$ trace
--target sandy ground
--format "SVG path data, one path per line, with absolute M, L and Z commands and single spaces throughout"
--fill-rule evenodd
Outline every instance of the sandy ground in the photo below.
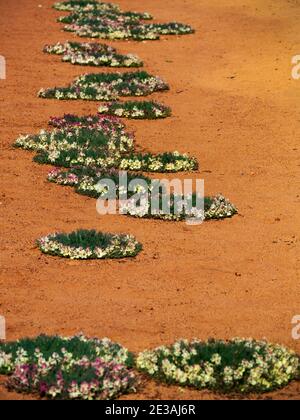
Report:
M 0 196 L 1 234 L 0 313 L 7 318 L 9 340 L 41 333 L 73 334 L 83 331 L 86 335 L 107 336 L 136 351 L 171 342 L 180 337 L 205 339 L 209 337 L 228 338 L 235 336 L 262 338 L 285 344 L 300 353 L 300 343 L 291 339 L 291 318 L 300 313 L 299 250 L 299 129 L 300 113 L 298 108 L 300 83 L 291 79 L 291 57 L 300 53 L 299 19 L 300 2 L 296 0 L 148 0 L 119 0 L 122 8 L 150 12 L 163 21 L 177 20 L 192 24 L 198 32 L 194 35 L 143 43 L 111 42 L 123 52 L 137 53 L 145 62 L 146 70 L 162 77 L 171 84 L 171 91 L 152 97 L 172 106 L 174 116 L 169 120 L 153 122 L 132 122 L 127 125 L 135 130 L 138 144 L 154 152 L 177 150 L 195 155 L 201 163 L 201 172 L 192 176 L 205 178 L 207 195 L 221 192 L 238 206 L 240 215 L 230 220 L 208 223 L 195 227 L 180 223 L 137 220 L 120 216 L 97 216 L 94 200 L 73 194 L 73 190 L 50 184 L 45 180 L 49 168 L 32 163 L 30 153 L 13 149 L 11 145 L 18 135 L 36 132 L 46 127 L 49 116 L 67 113 L 95 113 L 98 105 L 93 102 L 63 102 L 38 99 L 36 94 L 41 87 L 63 86 L 79 74 L 94 70 L 61 63 L 60 58 L 44 55 L 41 51 L 44 44 L 76 38 L 63 32 L 54 19 L 62 13 L 50 9 L 54 0 L 21 0 L 14 2 L 0 1 L 0 53 L 7 59 L 7 80 L 0 82 L 1 191 Z M 77 228 L 96 228 L 100 230 L 134 234 L 144 245 L 144 251 L 135 261 L 71 262 L 41 255 L 34 245 L 35 238 L 59 230 L 71 230 Z M 180 399 L 222 398 L 214 394 L 166 387 L 147 382 L 141 392 L 129 398 Z M 262 398 L 300 398 L 300 384 L 293 384 L 286 389 Z M 23 397 L 8 393 L 0 385 L 0 399 Z

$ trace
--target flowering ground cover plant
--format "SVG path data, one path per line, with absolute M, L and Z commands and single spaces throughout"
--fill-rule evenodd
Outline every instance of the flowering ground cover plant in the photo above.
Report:
M 138 22 L 142 20 L 152 20 L 153 18 L 150 14 L 146 12 L 142 13 L 129 11 L 124 12 L 120 11 L 113 11 L 93 10 L 89 11 L 81 10 L 63 17 L 58 18 L 58 22 L 65 23 L 65 24 L 80 23 L 84 20 L 84 24 L 85 23 L 91 24 L 93 20 L 98 22 L 108 19 L 114 21 L 122 21 L 128 23 L 133 23 Z
M 80 3 L 74 4 L 56 4 L 54 7 L 60 10 L 66 10 L 76 12 L 69 15 L 59 18 L 59 21 L 65 24 L 64 31 L 74 32 L 82 37 L 109 39 L 132 39 L 140 41 L 145 40 L 155 40 L 160 38 L 160 35 L 181 35 L 194 33 L 194 30 L 188 25 L 176 22 L 164 23 L 155 23 L 147 24 L 142 21 L 147 20 L 151 20 L 152 16 L 148 13 L 128 12 L 123 12 L 119 9 L 108 6 L 106 8 L 100 3 L 89 2 L 84 4 Z
M 176 195 L 172 194 L 167 197 L 168 201 L 168 207 L 167 211 L 164 209 L 162 197 L 161 195 L 158 209 L 151 207 L 152 202 L 150 200 L 137 208 L 135 203 L 129 199 L 124 203 L 122 203 L 121 208 L 123 214 L 127 214 L 131 216 L 142 218 L 149 218 L 170 221 L 181 221 L 190 219 L 190 221 L 197 220 L 204 220 L 223 219 L 232 217 L 239 212 L 231 202 L 220 194 L 212 197 L 204 197 L 200 206 L 200 199 L 197 204 L 196 198 L 196 194 L 190 197 L 190 204 L 188 196 L 186 200 L 182 195 Z
M 62 117 L 51 117 L 48 125 L 61 129 L 71 129 L 77 127 L 85 128 L 98 129 L 108 134 L 112 135 L 116 132 L 119 132 L 121 134 L 126 135 L 124 123 L 118 118 L 113 116 L 101 115 L 100 114 L 84 116 L 79 116 L 72 114 L 66 114 Z M 129 136 L 133 137 L 133 133 Z
M 73 337 L 66 337 L 41 335 L 35 338 L 26 338 L 14 342 L 0 343 L 0 374 L 4 375 L 8 375 L 12 374 L 16 367 L 21 365 L 44 364 L 51 366 L 64 363 L 70 366 L 76 361 L 80 361 L 86 359 L 93 361 L 100 358 L 107 362 L 115 361 L 116 363 L 125 365 L 130 368 L 133 366 L 133 355 L 125 348 L 113 342 L 108 339 L 88 338 L 82 335 L 78 335 Z
M 196 159 L 192 158 L 185 154 L 180 154 L 177 152 L 168 152 L 160 154 L 142 153 L 126 153 L 122 154 L 117 151 L 111 152 L 98 146 L 94 148 L 89 147 L 85 147 L 81 149 L 76 146 L 67 150 L 63 150 L 60 148 L 55 148 L 51 150 L 47 150 L 41 151 L 34 157 L 34 161 L 41 164 L 52 164 L 56 166 L 69 167 L 77 166 L 96 167 L 100 168 L 104 170 L 115 168 L 122 170 L 134 171 L 170 173 L 179 172 L 186 172 L 193 171 L 198 169 L 198 163 Z
M 0 374 L 12 375 L 7 384 L 8 388 L 18 392 L 37 393 L 43 397 L 63 399 L 112 399 L 124 393 L 134 392 L 137 385 L 136 377 L 131 370 L 133 363 L 133 355 L 125 348 L 107 339 L 89 339 L 81 335 L 68 338 L 56 336 L 42 336 L 32 339 L 24 339 L 14 342 L 0 345 Z
M 213 340 L 207 342 L 182 340 L 169 347 L 163 346 L 151 351 L 147 351 L 140 353 L 137 359 L 137 367 L 142 371 L 157 379 L 183 386 L 190 386 L 200 389 L 206 389 L 224 392 L 240 392 L 244 393 L 255 392 L 266 392 L 286 386 L 293 380 L 299 378 L 299 357 L 293 352 L 279 345 L 275 345 L 262 341 L 235 339 L 228 342 Z
M 64 170 L 57 168 L 50 171 L 47 178 L 49 182 L 57 183 L 59 185 L 75 187 L 75 191 L 79 194 L 98 199 L 109 191 L 109 186 L 105 186 L 103 181 L 107 180 L 112 181 L 115 187 L 116 200 L 118 198 L 127 192 L 129 197 L 139 191 L 146 182 L 150 189 L 151 179 L 140 174 L 136 173 L 126 173 L 126 185 L 120 185 L 120 174 L 123 174 L 119 170 L 113 169 L 106 171 L 92 168 L 82 167 L 78 168 L 73 168 L 69 170 Z M 133 181 L 137 181 L 135 187 L 132 192 L 129 189 L 129 184 Z M 143 180 L 140 183 L 136 180 Z M 100 184 L 101 180 L 103 183 Z
M 101 100 L 108 101 L 117 99 L 121 96 L 146 96 L 155 92 L 168 90 L 169 87 L 161 78 L 149 75 L 148 72 L 111 73 L 85 74 L 76 78 L 72 84 L 65 88 L 41 89 L 37 95 L 42 98 L 65 100 L 63 99 Z
M 134 138 L 129 134 L 124 132 L 122 128 L 118 127 L 118 121 L 106 119 L 101 123 L 99 117 L 79 117 L 72 120 L 72 116 L 67 116 L 62 119 L 52 119 L 52 124 L 61 125 L 65 124 L 65 128 L 58 128 L 51 132 L 42 130 L 39 135 L 31 135 L 19 136 L 14 145 L 21 148 L 38 152 L 34 159 L 37 163 L 66 167 L 82 166 L 99 168 L 103 170 L 114 168 L 124 170 L 154 172 L 168 172 L 191 171 L 198 169 L 198 163 L 196 159 L 187 155 L 176 152 L 168 152 L 160 154 L 142 153 L 135 151 Z
M 78 22 L 65 25 L 64 30 L 68 32 L 74 32 L 81 37 L 96 38 L 116 40 L 128 40 L 132 39 L 137 41 L 150 40 L 156 40 L 160 39 L 160 35 L 185 35 L 195 33 L 192 27 L 188 25 L 176 22 L 172 22 L 163 24 L 128 23 L 123 21 L 117 21 L 106 19 L 98 22 L 84 23 L 84 19 Z
M 142 245 L 132 236 L 128 235 L 124 235 L 108 234 L 91 230 L 80 230 L 69 233 L 71 234 L 61 233 L 53 234 L 42 238 L 37 241 L 38 246 L 43 253 L 54 256 L 58 256 L 66 258 L 83 260 L 92 259 L 114 259 L 119 258 L 134 257 L 140 253 L 142 249 Z
M 19 137 L 15 142 L 15 146 L 28 150 L 32 150 L 40 152 L 44 152 L 46 160 L 50 162 L 60 158 L 70 165 L 82 157 L 95 156 L 107 156 L 115 154 L 115 157 L 119 157 L 123 154 L 134 151 L 134 142 L 132 136 L 117 132 L 108 134 L 99 129 L 83 127 L 73 127 L 75 128 L 57 129 L 50 132 L 43 130 L 37 135 L 28 135 Z
M 96 1 L 97 0 L 70 0 L 68 1 L 60 2 L 56 2 L 53 6 L 56 10 L 65 11 L 85 11 L 98 10 L 111 12 L 112 11 L 120 11 L 120 7 L 116 4 Z
M 210 197 L 205 197 L 203 205 L 204 213 L 201 206 L 197 205 L 196 196 L 193 197 L 191 206 L 181 206 L 177 212 L 176 201 L 182 202 L 184 197 L 171 195 L 167 197 L 169 204 L 169 212 L 165 211 L 160 198 L 160 209 L 154 210 L 151 206 L 152 202 L 149 195 L 147 204 L 137 206 L 136 202 L 130 200 L 132 196 L 138 193 L 150 194 L 154 188 L 151 179 L 136 173 L 126 173 L 126 185 L 120 184 L 120 171 L 114 169 L 109 171 L 103 171 L 98 169 L 82 167 L 84 168 L 72 168 L 69 170 L 64 170 L 56 168 L 49 172 L 48 177 L 49 181 L 65 186 L 70 186 L 74 187 L 76 193 L 97 199 L 103 197 L 107 198 L 110 187 L 99 181 L 109 180 L 113 182 L 114 186 L 113 191 L 114 195 L 113 199 L 120 200 L 119 206 L 121 214 L 126 214 L 134 217 L 149 218 L 171 221 L 179 221 L 196 218 L 206 220 L 230 218 L 238 212 L 235 206 L 229 202 L 226 198 L 221 195 Z M 157 194 L 167 194 L 166 190 L 161 188 Z M 133 189 L 129 188 L 132 181 L 136 181 Z M 126 200 L 123 200 L 123 195 L 127 193 Z M 147 184 L 147 189 L 144 188 Z
M 137 56 L 130 54 L 126 55 L 118 54 L 115 48 L 109 46 L 104 44 L 90 43 L 67 42 L 63 44 L 61 42 L 54 45 L 46 45 L 43 52 L 51 54 L 62 55 L 62 61 L 78 65 L 102 66 L 113 67 L 142 67 L 143 63 Z
M 101 359 L 96 359 L 93 363 L 88 360 L 77 361 L 70 367 L 56 365 L 47 367 L 36 365 L 26 365 L 18 366 L 8 382 L 7 388 L 18 392 L 31 393 L 37 393 L 42 397 L 46 397 L 50 399 L 67 400 L 109 400 L 114 399 L 124 394 L 136 392 L 137 382 L 135 374 L 127 369 L 124 365 L 120 365 L 113 362 L 106 362 Z
M 131 119 L 159 119 L 166 118 L 171 116 L 171 109 L 164 105 L 157 102 L 151 101 L 128 101 L 126 102 L 113 102 L 106 104 L 100 106 L 98 110 L 100 114 L 113 115 L 111 116 L 123 117 Z
M 147 31 L 140 25 L 133 25 L 117 22 L 102 21 L 96 25 L 79 25 L 75 23 L 65 25 L 63 29 L 67 32 L 74 32 L 78 36 L 84 38 L 94 38 L 114 40 L 133 40 L 137 41 L 150 40 L 157 40 L 161 37 L 157 33 L 153 32 Z

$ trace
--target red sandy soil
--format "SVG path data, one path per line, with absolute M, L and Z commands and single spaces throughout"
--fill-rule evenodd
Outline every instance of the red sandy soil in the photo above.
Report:
M 197 31 L 195 35 L 169 38 L 156 42 L 109 42 L 123 52 L 137 53 L 145 62 L 146 70 L 162 77 L 171 84 L 170 92 L 152 96 L 172 106 L 174 115 L 170 120 L 130 123 L 141 146 L 153 152 L 177 150 L 195 155 L 201 163 L 200 177 L 205 179 L 207 195 L 221 192 L 239 207 L 240 215 L 229 220 L 190 227 L 185 224 L 138 220 L 121 216 L 97 216 L 94 200 L 77 195 L 70 189 L 50 184 L 46 181 L 47 167 L 33 163 L 31 153 L 12 149 L 12 143 L 19 134 L 33 133 L 47 127 L 49 117 L 72 113 L 95 113 L 98 105 L 93 102 L 63 102 L 38 99 L 37 92 L 42 87 L 63 86 L 82 73 L 96 70 L 63 64 L 59 58 L 42 54 L 44 44 L 76 38 L 63 32 L 55 19 L 62 14 L 50 8 L 54 0 L 23 0 L 8 2 L 0 0 L 0 53 L 7 59 L 7 81 L 0 81 L 1 179 L 0 205 L 1 221 L 1 238 L 0 313 L 7 318 L 9 340 L 42 333 L 71 335 L 81 331 L 90 336 L 107 336 L 135 351 L 173 342 L 177 338 L 231 338 L 235 336 L 261 338 L 284 344 L 300 353 L 300 343 L 291 339 L 291 318 L 300 313 L 299 250 L 299 120 L 298 99 L 300 83 L 291 79 L 291 57 L 300 53 L 299 36 L 300 3 L 295 0 L 143 0 L 119 0 L 122 8 L 150 12 L 163 21 L 177 20 L 191 24 Z M 134 234 L 144 245 L 144 252 L 134 260 L 118 261 L 72 262 L 41 255 L 34 245 L 35 238 L 59 230 L 69 231 L 77 228 L 96 228 L 100 230 Z M 128 398 L 147 399 L 218 399 L 223 397 L 209 393 L 162 386 L 149 381 L 139 393 Z M 300 399 L 300 384 L 296 383 L 281 391 L 260 398 Z M 0 399 L 22 398 L 0 386 Z

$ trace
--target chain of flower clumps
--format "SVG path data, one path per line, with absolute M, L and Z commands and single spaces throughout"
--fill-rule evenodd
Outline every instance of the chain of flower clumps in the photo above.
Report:
M 153 101 L 128 101 L 126 102 L 113 102 L 106 104 L 101 105 L 98 109 L 98 112 L 101 114 L 110 115 L 120 117 L 124 117 L 130 119 L 159 119 L 166 118 L 171 116 L 171 108 L 157 102 Z
M 63 100 L 68 99 L 77 100 L 75 99 L 90 100 L 102 100 L 106 101 L 118 99 L 121 96 L 146 96 L 156 92 L 168 90 L 169 86 L 161 78 L 150 75 L 144 71 L 142 72 L 116 73 L 108 73 L 86 74 L 78 77 L 68 87 L 43 89 L 39 91 L 38 96 L 42 98 Z
M 183 386 L 191 386 L 201 389 L 217 390 L 223 392 L 266 392 L 286 386 L 293 380 L 299 377 L 299 357 L 293 352 L 281 346 L 269 344 L 264 341 L 235 339 L 228 342 L 212 340 L 208 342 L 181 340 L 169 347 L 163 346 L 151 351 L 141 352 L 137 359 L 137 367 L 142 371 L 157 379 Z
M 37 393 L 42 397 L 46 397 L 51 399 L 102 400 L 114 399 L 125 393 L 135 392 L 138 384 L 137 377 L 131 369 L 133 362 L 133 356 L 124 348 L 118 344 L 112 342 L 108 339 L 89 339 L 81 335 L 69 338 L 41 336 L 34 339 L 26 339 L 11 343 L 0 345 L 0 373 L 11 375 L 7 383 L 7 387 L 18 392 Z
M 110 46 L 104 44 L 90 43 L 67 42 L 65 43 L 58 43 L 54 45 L 46 45 L 43 52 L 51 54 L 62 55 L 62 61 L 77 65 L 103 66 L 112 67 L 143 67 L 143 62 L 138 57 L 132 54 L 123 55 L 117 53 L 116 49 Z
M 38 246 L 42 252 L 53 256 L 57 256 L 74 260 L 103 259 L 113 259 L 118 258 L 134 257 L 138 255 L 142 249 L 142 245 L 133 236 L 129 235 L 103 234 L 100 232 L 80 230 L 69 234 L 60 233 L 58 234 L 52 234 L 39 239 L 37 242 Z M 94 246 L 89 245 L 96 236 L 96 241 Z

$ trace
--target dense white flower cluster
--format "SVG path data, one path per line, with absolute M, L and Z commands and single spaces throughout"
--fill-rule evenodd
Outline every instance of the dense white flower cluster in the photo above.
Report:
M 44 52 L 58 55 L 62 55 L 62 61 L 71 63 L 72 64 L 96 66 L 123 67 L 140 67 L 144 64 L 138 57 L 132 54 L 122 55 L 117 53 L 115 48 L 103 44 L 67 42 L 65 44 L 59 43 L 52 45 L 46 45 L 44 48 Z
M 141 250 L 141 245 L 132 235 L 111 235 L 110 241 L 107 245 L 92 247 L 83 247 L 75 244 L 67 245 L 57 239 L 57 234 L 52 234 L 38 240 L 37 243 L 40 249 L 43 253 L 75 260 L 100 259 L 133 257 L 136 256 Z
M 220 341 L 212 341 L 208 342 L 181 340 L 169 347 L 163 346 L 152 351 L 148 350 L 139 354 L 137 361 L 137 367 L 141 370 L 156 378 L 183 386 L 193 386 L 199 389 L 207 389 L 223 391 L 256 392 L 265 392 L 285 386 L 299 375 L 299 357 L 293 352 L 279 345 L 273 345 L 263 341 L 235 339 L 228 342 Z
M 231 217 L 239 212 L 238 211 L 236 207 L 227 199 L 222 195 L 220 194 L 212 198 L 212 199 L 209 204 L 209 206 L 205 211 L 205 218 L 206 220 L 213 219 L 220 219 L 230 217 Z

